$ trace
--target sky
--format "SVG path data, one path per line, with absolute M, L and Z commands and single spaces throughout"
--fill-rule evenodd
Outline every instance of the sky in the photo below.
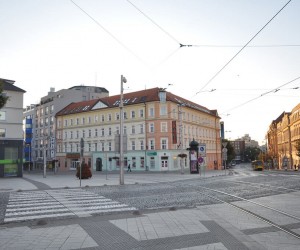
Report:
M 300 102 L 300 0 L 114 0 L 0 0 L 0 78 L 15 80 L 15 85 L 25 90 L 24 106 L 39 103 L 40 98 L 47 95 L 51 87 L 58 90 L 80 85 L 105 87 L 111 95 L 120 94 L 120 83 L 121 75 L 126 76 L 127 82 L 124 86 L 124 93 L 142 90 L 147 88 L 160 87 L 209 109 L 216 109 L 225 125 L 225 138 L 233 140 L 248 134 L 262 145 L 270 124 L 284 111 L 289 112 Z

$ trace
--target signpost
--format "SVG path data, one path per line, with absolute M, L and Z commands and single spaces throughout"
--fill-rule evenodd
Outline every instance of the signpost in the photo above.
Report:
M 205 167 L 206 161 L 205 163 L 206 151 L 206 144 L 202 143 L 199 144 L 199 148 L 198 153 L 199 151 L 198 163 L 200 166 L 200 175 L 201 177 L 201 172 L 202 166 L 204 171 L 204 176 L 205 178 L 205 173 L 206 165 Z

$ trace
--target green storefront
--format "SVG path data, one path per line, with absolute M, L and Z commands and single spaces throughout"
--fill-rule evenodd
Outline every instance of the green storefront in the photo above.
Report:
M 17 140 L 0 140 L 0 177 L 22 177 L 23 147 L 23 141 Z

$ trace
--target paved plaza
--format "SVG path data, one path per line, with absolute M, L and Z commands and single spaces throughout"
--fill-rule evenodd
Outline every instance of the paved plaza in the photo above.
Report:
M 191 250 L 224 249 L 234 249 L 238 250 L 249 249 L 299 249 L 300 240 L 288 235 L 269 225 L 269 224 L 224 204 L 208 205 L 185 209 L 174 208 L 140 211 L 135 208 L 99 197 L 92 196 L 93 202 L 109 202 L 113 209 L 122 208 L 122 213 L 105 213 L 100 216 L 96 214 L 80 212 L 78 203 L 74 203 L 73 198 L 68 192 L 85 192 L 83 196 L 88 197 L 91 193 L 85 191 L 84 187 L 93 187 L 105 185 L 119 185 L 119 173 L 95 173 L 91 179 L 80 181 L 69 174 L 49 173 L 45 179 L 41 173 L 25 173 L 23 178 L 6 178 L 0 180 L 0 192 L 9 195 L 9 201 L 7 205 L 7 212 L 4 219 L 4 223 L 0 224 L 0 249 L 52 249 L 150 249 L 187 249 Z M 8 216 L 18 211 L 13 205 L 16 198 L 19 204 L 24 197 L 31 194 L 31 200 L 47 199 L 47 195 L 55 200 L 58 204 L 47 203 L 55 206 L 62 205 L 71 211 L 70 217 L 65 215 L 63 219 L 48 220 L 44 219 L 20 221 L 14 221 L 14 216 Z M 196 175 L 173 173 L 160 174 L 156 173 L 131 173 L 125 174 L 125 185 L 149 183 L 170 182 L 183 179 L 196 178 L 202 181 L 224 175 L 224 171 L 208 171 L 204 174 Z M 281 209 L 286 209 L 284 204 L 291 200 L 291 195 L 299 197 L 300 191 L 290 194 L 282 194 L 277 197 L 264 197 L 257 199 L 260 203 L 268 204 Z M 277 221 L 278 224 L 286 224 L 295 232 L 300 233 L 300 223 L 296 224 L 288 221 Z M 292 211 L 300 205 L 300 199 L 294 199 L 289 209 Z M 253 206 L 241 201 L 234 203 L 245 206 Z M 294 214 L 300 217 L 299 208 Z M 35 194 L 30 190 L 36 190 Z M 25 207 L 30 205 L 24 203 Z

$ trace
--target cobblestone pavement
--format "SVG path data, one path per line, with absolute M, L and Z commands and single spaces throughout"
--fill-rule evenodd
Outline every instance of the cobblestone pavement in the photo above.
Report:
M 68 175 L 50 175 L 42 179 L 40 175 L 27 175 L 21 180 L 10 179 L 16 185 L 0 182 L 1 207 L 0 212 L 0 249 L 120 249 L 187 249 L 191 250 L 218 249 L 299 249 L 300 240 L 289 235 L 250 215 L 234 209 L 226 204 L 218 204 L 180 208 L 170 207 L 142 210 L 127 203 L 125 198 L 122 203 L 117 199 L 108 198 L 99 191 L 95 192 L 87 186 L 97 189 L 97 182 L 103 185 L 118 185 L 118 175 L 111 175 L 107 177 L 103 175 L 94 178 L 93 182 L 83 181 L 82 188 L 78 187 L 79 182 Z M 139 189 L 138 183 L 149 186 L 173 182 L 183 178 L 203 181 L 203 177 L 207 181 L 213 178 L 223 178 L 224 172 L 220 171 L 207 172 L 205 176 L 169 174 L 164 175 L 152 174 L 129 174 L 125 176 L 126 184 L 133 184 Z M 260 202 L 284 209 L 287 203 L 291 206 L 291 210 L 300 207 L 300 200 L 295 198 L 300 196 L 300 192 L 269 196 L 255 199 Z M 291 221 L 282 221 L 281 223 L 295 232 L 300 233 L 300 225 Z M 244 202 L 234 202 L 241 205 L 252 207 Z M 294 215 L 300 217 L 299 208 Z M 20 181 L 19 186 L 15 183 Z

